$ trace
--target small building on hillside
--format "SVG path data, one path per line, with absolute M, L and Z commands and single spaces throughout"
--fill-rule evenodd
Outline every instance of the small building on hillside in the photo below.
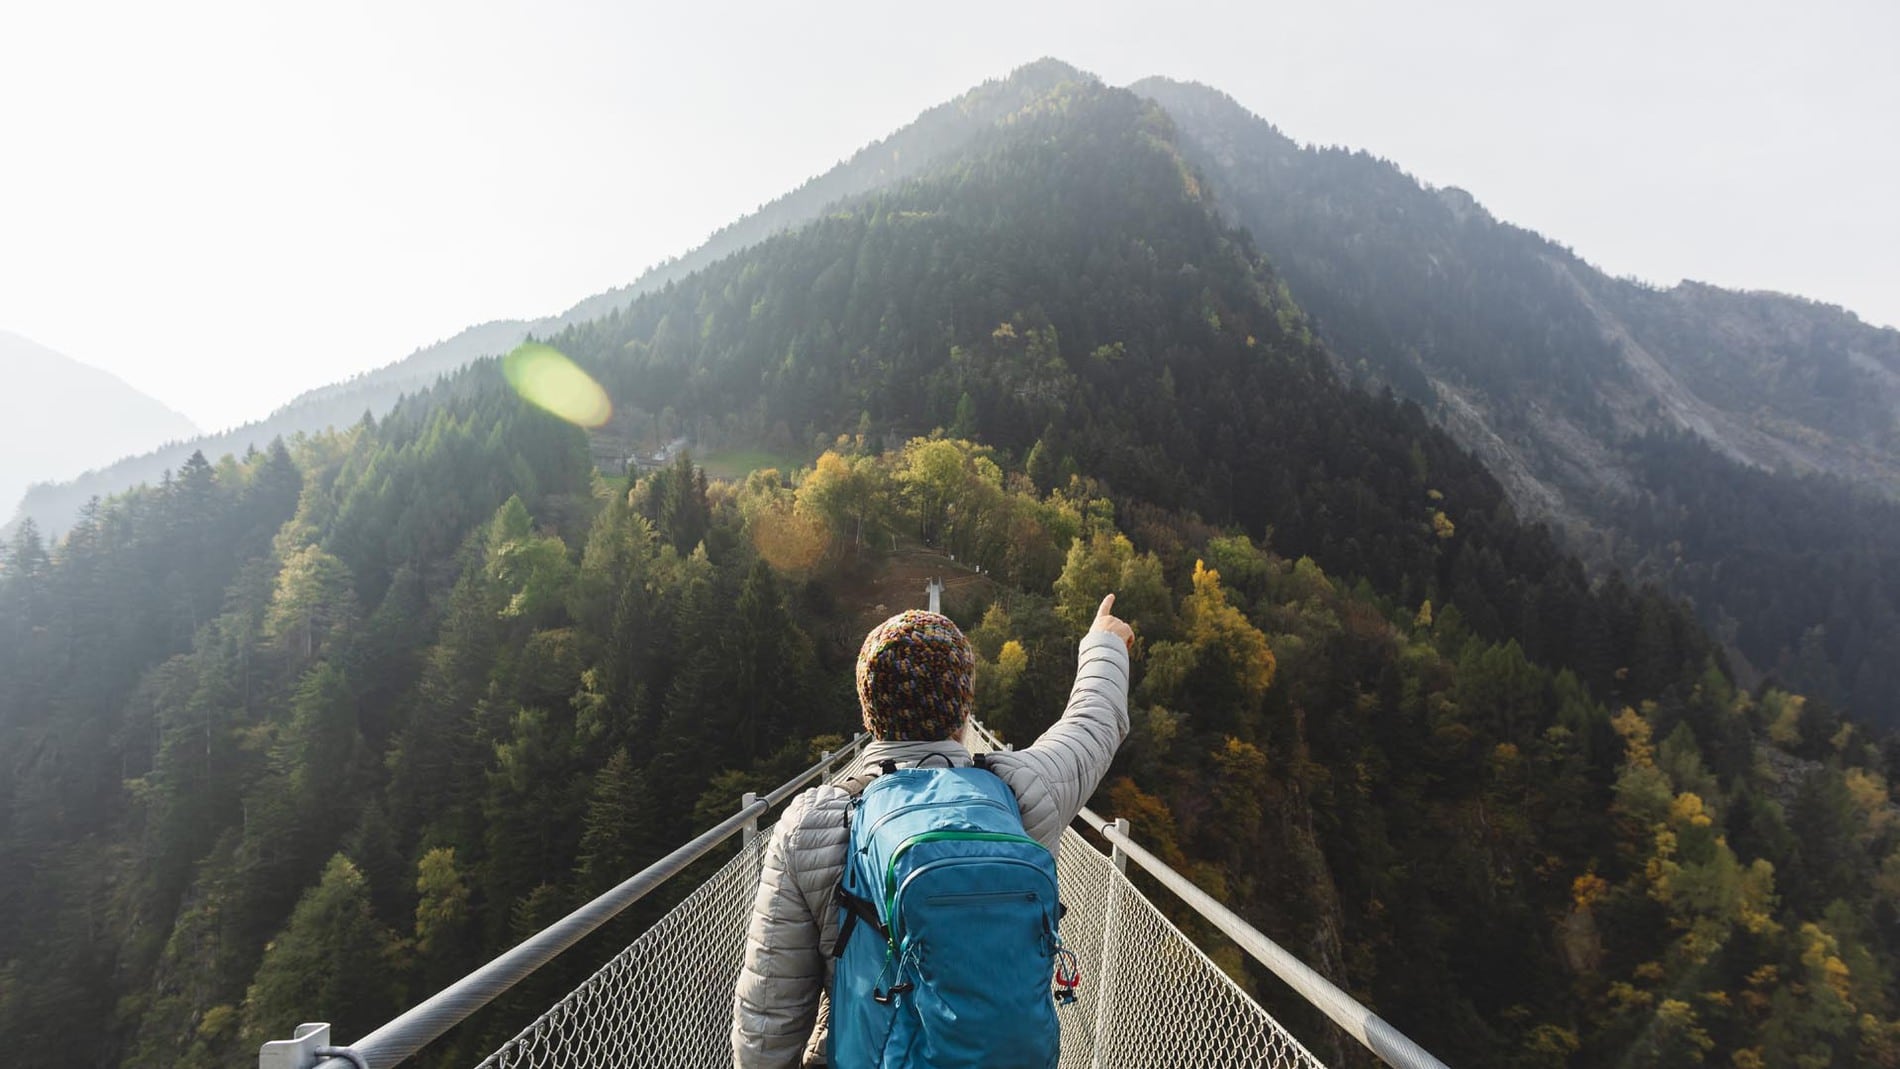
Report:
M 690 446 L 687 437 L 677 437 L 656 450 L 637 452 L 628 459 L 641 472 L 656 470 L 672 464 L 681 452 Z

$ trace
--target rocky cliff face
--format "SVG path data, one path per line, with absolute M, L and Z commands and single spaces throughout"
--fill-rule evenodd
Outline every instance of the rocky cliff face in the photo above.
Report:
M 1780 294 L 1738 292 L 1686 281 L 1668 291 L 1646 291 L 1624 283 L 1604 311 L 1606 330 L 1622 329 L 1642 356 L 1666 371 L 1707 427 L 1695 429 L 1720 449 L 1759 468 L 1833 474 L 1891 498 L 1900 498 L 1900 331 L 1871 327 L 1843 309 Z

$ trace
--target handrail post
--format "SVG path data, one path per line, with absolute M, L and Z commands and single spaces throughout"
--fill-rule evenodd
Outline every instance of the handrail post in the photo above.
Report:
M 759 835 L 759 822 L 757 814 L 742 827 L 742 844 L 744 848 L 750 849 Z M 758 800 L 757 792 L 747 791 L 742 796 L 741 812 L 751 809 Z
M 1092 1069 L 1102 1069 L 1105 1063 L 1104 1052 L 1105 1041 L 1110 1032 L 1110 1019 L 1118 961 L 1120 916 L 1122 908 L 1127 860 L 1119 845 L 1111 838 L 1111 861 L 1119 877 L 1110 877 L 1107 905 L 1104 910 L 1104 929 L 1092 1039 Z M 1127 818 L 1116 818 L 1113 827 L 1123 836 L 1127 836 L 1130 826 Z

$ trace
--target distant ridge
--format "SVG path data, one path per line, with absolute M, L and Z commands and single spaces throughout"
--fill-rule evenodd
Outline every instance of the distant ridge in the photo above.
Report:
M 89 498 L 107 496 L 157 479 L 199 450 L 211 458 L 264 446 L 270 439 L 352 425 L 366 413 L 381 417 L 403 396 L 428 387 L 442 376 L 480 358 L 506 352 L 528 336 L 547 336 L 571 325 L 597 319 L 733 253 L 818 217 L 829 206 L 914 176 L 945 155 L 961 149 L 974 135 L 1030 104 L 1064 82 L 1098 80 L 1054 59 L 1041 59 L 923 112 L 915 121 L 719 231 L 692 252 L 650 268 L 633 283 L 584 299 L 561 314 L 532 320 L 497 320 L 471 327 L 386 366 L 345 381 L 307 391 L 263 419 L 220 434 L 188 438 L 108 465 L 70 482 L 34 487 L 12 521 L 31 515 L 44 532 L 55 535 L 66 530 Z
M 1522 508 L 1570 527 L 1590 526 L 1601 499 L 1625 494 L 1634 483 L 1619 442 L 1648 433 L 1693 433 L 1733 460 L 1763 469 L 1837 476 L 1890 499 L 1900 500 L 1900 331 L 1872 326 L 1839 307 L 1775 293 L 1733 291 L 1691 281 L 1663 290 L 1607 275 L 1556 241 L 1493 218 L 1466 190 L 1428 187 L 1392 164 L 1363 152 L 1300 145 L 1226 94 L 1204 85 L 1151 77 L 1130 88 L 1162 105 L 1181 128 L 1184 152 L 1207 173 L 1232 220 L 1250 229 L 1349 374 L 1384 383 L 1423 405 L 1489 464 Z
M 80 362 L 14 333 L 0 331 L 0 416 L 0 509 L 10 511 L 31 484 L 72 477 L 90 467 L 160 443 L 194 436 L 200 431 L 189 419 L 105 371 Z
M 1496 219 L 1463 189 L 1433 188 L 1369 153 L 1299 145 L 1228 96 L 1205 86 L 1151 78 L 1132 87 L 1166 109 L 1178 127 L 1182 152 L 1206 177 L 1230 221 L 1249 229 L 1345 375 L 1414 400 L 1503 481 L 1520 513 L 1552 523 L 1601 579 L 1621 574 L 1659 583 L 1693 603 L 1747 686 L 1771 679 L 1873 721 L 1900 721 L 1900 331 L 1869 325 L 1842 308 L 1783 294 L 1735 291 L 1688 280 L 1665 289 L 1607 275 L 1560 243 Z

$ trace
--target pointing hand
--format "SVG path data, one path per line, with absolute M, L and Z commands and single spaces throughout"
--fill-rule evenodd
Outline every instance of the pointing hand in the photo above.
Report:
M 1106 631 L 1117 635 L 1122 638 L 1128 650 L 1132 653 L 1134 635 L 1130 625 L 1112 614 L 1116 594 L 1110 593 L 1102 601 L 1090 628 L 1091 632 Z

